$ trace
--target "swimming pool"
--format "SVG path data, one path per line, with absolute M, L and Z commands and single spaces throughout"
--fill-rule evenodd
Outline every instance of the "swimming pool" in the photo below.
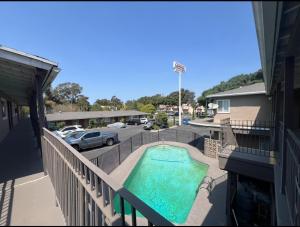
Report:
M 157 145 L 148 148 L 131 173 L 124 183 L 124 187 L 134 194 L 140 199 L 167 219 L 174 223 L 181 224 L 185 223 L 198 191 L 200 185 L 208 170 L 208 165 L 195 161 L 190 157 L 187 149 L 180 147 L 168 145 Z M 120 212 L 119 197 L 115 196 L 115 208 L 118 213 Z M 130 205 L 125 202 L 125 214 L 130 214 L 131 212 Z M 137 216 L 142 217 L 142 215 L 137 211 Z

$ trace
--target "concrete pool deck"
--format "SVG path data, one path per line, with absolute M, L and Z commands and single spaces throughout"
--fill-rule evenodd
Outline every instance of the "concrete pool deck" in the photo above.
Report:
M 200 187 L 199 191 L 185 223 L 183 224 L 178 224 L 178 226 L 201 225 L 226 225 L 226 215 L 225 211 L 226 197 L 226 192 L 227 188 L 226 183 L 226 178 L 224 178 L 215 185 L 214 189 L 210 192 L 206 189 Z M 198 161 L 209 165 L 207 173 L 207 177 L 214 179 L 224 176 L 227 172 L 219 168 L 219 164 L 218 159 L 210 158 L 204 155 L 197 149 L 187 144 L 180 143 L 176 142 L 166 141 L 156 142 L 142 146 L 128 156 L 126 160 L 109 175 L 123 185 L 130 174 L 144 153 L 147 148 L 152 146 L 164 144 L 177 146 L 185 148 L 188 150 L 189 154 L 193 159 Z M 137 218 L 138 224 L 147 224 L 146 219 L 142 218 Z M 126 221 L 131 221 L 126 218 Z

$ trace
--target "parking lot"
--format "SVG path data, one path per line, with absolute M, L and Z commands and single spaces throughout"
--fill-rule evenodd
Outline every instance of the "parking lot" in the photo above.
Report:
M 113 131 L 118 133 L 118 137 L 120 142 L 122 142 L 139 133 L 142 131 L 144 131 L 143 129 L 143 125 L 133 126 L 128 124 L 126 128 L 101 128 L 101 131 Z M 116 146 L 116 144 L 112 146 L 107 146 L 105 145 L 101 147 L 94 149 L 88 149 L 81 152 L 81 154 L 85 156 L 86 158 L 91 159 L 95 158 Z
M 118 132 L 119 141 L 122 142 L 139 133 L 143 131 L 144 131 L 143 126 L 144 125 L 134 126 L 129 125 L 125 128 L 120 128 L 122 129 L 114 128 L 103 128 L 100 130 L 105 131 L 111 131 Z M 117 145 L 116 143 L 115 145 L 111 146 L 107 146 L 105 145 L 101 147 L 94 149 L 89 149 L 82 151 L 81 150 L 81 154 L 85 156 L 86 158 L 91 159 L 95 158 L 113 148 L 113 147 Z M 180 127 L 184 130 L 192 131 L 197 133 L 201 135 L 209 135 L 209 130 L 204 129 L 204 128 L 195 127 L 186 125 L 184 125 Z

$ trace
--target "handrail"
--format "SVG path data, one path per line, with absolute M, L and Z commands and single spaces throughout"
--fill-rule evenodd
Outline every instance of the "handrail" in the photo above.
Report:
M 63 140 L 46 129 L 43 129 L 45 135 L 42 137 L 43 147 L 43 159 L 45 170 L 49 175 L 55 190 L 58 202 L 63 212 L 67 225 L 99 225 L 99 217 L 102 216 L 102 224 L 108 223 L 111 224 L 121 219 L 123 225 L 125 225 L 125 212 L 122 208 L 120 216 L 115 213 L 114 206 L 114 198 L 117 193 L 120 197 L 121 205 L 124 209 L 124 199 L 130 204 L 133 210 L 137 210 L 151 223 L 155 225 L 174 225 L 154 210 L 121 185 L 117 183 L 108 175 L 92 163 Z M 136 224 L 136 217 L 135 213 L 131 215 L 132 224 Z
M 232 212 L 235 223 L 236 226 L 239 226 L 236 216 L 234 209 L 232 209 Z
M 91 170 L 99 176 L 97 177 L 99 177 L 107 183 L 108 180 L 110 182 L 110 186 L 115 190 L 119 190 L 121 187 L 120 185 L 113 181 L 115 180 L 102 171 L 96 166 L 91 164 L 91 162 L 80 153 L 76 150 L 64 140 L 58 136 L 49 131 L 48 129 L 44 128 L 44 132 L 45 131 L 53 136 L 69 150 L 72 154 L 73 155 L 77 158 L 85 165 Z
M 299 149 L 300 149 L 300 137 L 299 139 L 291 129 L 287 129 L 287 131 L 289 135 L 292 139 L 295 144 L 296 144 Z

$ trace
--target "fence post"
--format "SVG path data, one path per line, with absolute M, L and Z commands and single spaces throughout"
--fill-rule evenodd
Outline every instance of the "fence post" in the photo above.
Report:
M 118 146 L 118 154 L 119 158 L 118 156 L 119 160 L 119 166 L 121 163 L 120 150 L 120 143 Z

